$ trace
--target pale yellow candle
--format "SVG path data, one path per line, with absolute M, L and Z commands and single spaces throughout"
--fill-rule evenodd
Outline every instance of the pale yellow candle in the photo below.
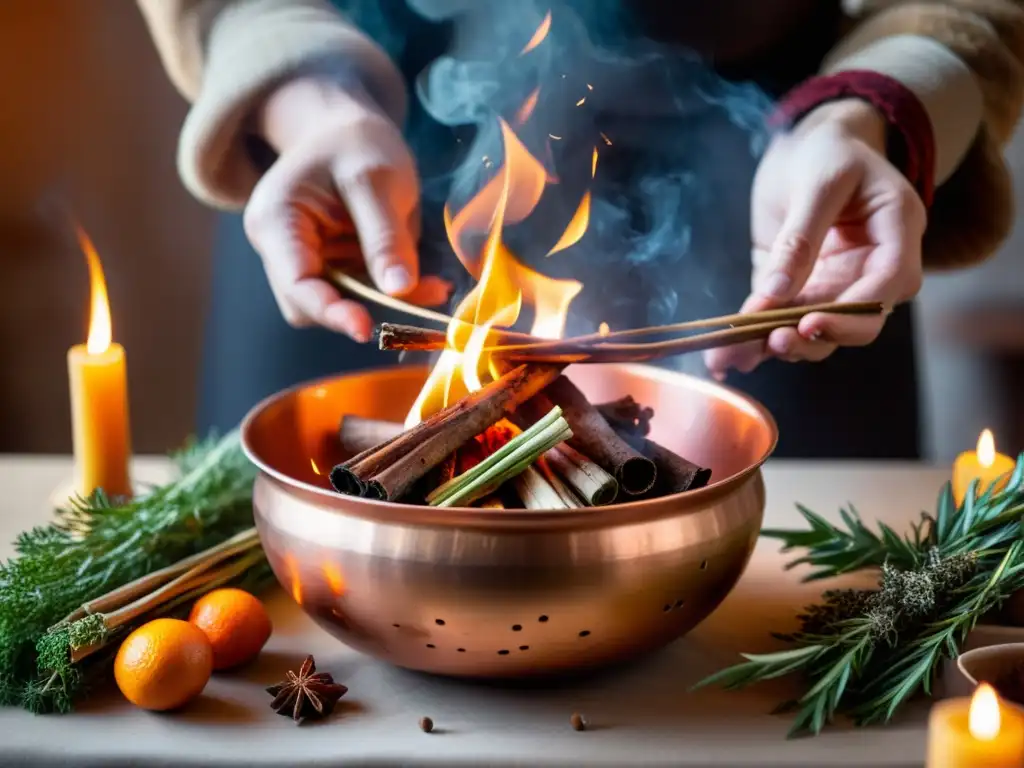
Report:
M 1014 460 L 1010 457 L 997 452 L 992 432 L 986 428 L 979 437 L 976 450 L 963 452 L 958 456 L 953 465 L 952 486 L 953 495 L 958 505 L 963 503 L 970 485 L 976 478 L 979 482 L 978 492 L 983 493 L 995 482 L 997 490 L 1004 487 L 1015 465 Z
M 970 698 L 947 699 L 934 704 L 929 720 L 926 768 L 1021 768 L 1024 764 L 1024 717 L 1017 710 L 1004 705 L 990 684 L 981 683 Z
M 121 345 L 112 342 L 112 325 L 105 280 L 99 259 L 88 237 L 79 229 L 78 236 L 89 266 L 91 294 L 91 308 L 87 344 L 73 346 L 68 353 L 76 491 L 84 496 L 101 487 L 109 496 L 127 496 L 132 492 L 129 474 L 129 461 L 131 453 L 125 350 Z

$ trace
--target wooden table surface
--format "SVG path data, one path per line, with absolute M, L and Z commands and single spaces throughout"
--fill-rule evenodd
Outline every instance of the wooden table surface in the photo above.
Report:
M 783 571 L 776 543 L 763 539 L 739 585 L 716 612 L 688 636 L 638 664 L 576 684 L 523 689 L 468 684 L 401 671 L 354 653 L 320 630 L 281 592 L 268 599 L 276 631 L 258 662 L 242 674 L 215 678 L 198 701 L 180 713 L 159 715 L 139 711 L 126 704 L 115 691 L 66 716 L 33 716 L 14 709 L 0 710 L 0 765 L 165 765 L 284 766 L 427 764 L 436 765 L 552 765 L 853 766 L 911 766 L 923 763 L 927 704 L 914 705 L 892 726 L 867 730 L 838 727 L 815 739 L 786 740 L 788 720 L 767 713 L 792 690 L 784 680 L 739 693 L 712 690 L 690 693 L 687 688 L 705 675 L 736 660 L 738 651 L 756 652 L 775 647 L 767 633 L 791 629 L 797 608 L 817 598 L 822 585 L 800 585 L 798 573 Z M 773 462 L 765 468 L 768 491 L 766 526 L 799 525 L 793 502 L 799 501 L 835 520 L 839 505 L 853 501 L 866 518 L 882 518 L 900 530 L 933 504 L 949 470 L 909 464 Z M 10 542 L 18 531 L 47 520 L 49 494 L 67 480 L 70 464 L 66 458 L 0 457 L 0 556 L 11 556 Z M 351 689 L 335 717 L 323 723 L 300 727 L 270 711 L 263 688 L 297 665 L 306 653 L 314 653 L 321 668 L 332 672 Z M 137 474 L 147 479 L 159 478 L 167 469 L 161 460 L 140 460 Z M 580 734 L 568 726 L 572 712 L 585 713 L 593 727 Z M 424 714 L 435 721 L 438 732 L 424 735 L 416 724 Z

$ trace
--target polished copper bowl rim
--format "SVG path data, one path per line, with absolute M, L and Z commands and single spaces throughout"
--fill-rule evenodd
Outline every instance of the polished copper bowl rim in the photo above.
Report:
M 768 409 L 752 397 L 732 387 L 688 374 L 640 364 L 617 364 L 619 368 L 666 382 L 685 380 L 693 387 L 714 391 L 727 396 L 735 406 L 756 413 L 770 428 L 771 442 L 762 455 L 742 471 L 711 483 L 704 488 L 650 499 L 575 509 L 543 511 L 525 510 L 500 510 L 470 507 L 434 507 L 404 504 L 344 495 L 294 478 L 266 464 L 250 445 L 250 433 L 254 422 L 268 407 L 302 389 L 311 388 L 336 380 L 346 374 L 336 374 L 305 381 L 264 398 L 247 413 L 240 426 L 241 445 L 246 456 L 262 472 L 280 484 L 314 501 L 321 499 L 329 505 L 346 504 L 343 512 L 372 520 L 427 526 L 437 524 L 503 528 L 558 523 L 587 527 L 638 522 L 679 515 L 681 511 L 671 500 L 684 499 L 697 511 L 704 500 L 719 496 L 744 482 L 759 469 L 774 451 L 778 440 L 778 426 Z M 387 368 L 363 369 L 357 373 L 364 375 L 422 368 L 424 366 L 391 366 Z

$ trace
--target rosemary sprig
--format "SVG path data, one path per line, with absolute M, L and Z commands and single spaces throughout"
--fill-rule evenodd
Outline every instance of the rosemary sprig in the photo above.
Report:
M 851 717 L 858 726 L 889 721 L 904 703 L 920 693 L 929 695 L 943 659 L 954 658 L 975 623 L 1024 586 L 1024 456 L 1020 456 L 1004 490 L 971 488 L 963 505 L 957 509 L 948 483 L 941 492 L 934 516 L 924 514 L 905 537 L 880 524 L 878 534 L 868 528 L 853 508 L 841 511 L 843 529 L 801 506 L 800 510 L 810 530 L 769 530 L 761 533 L 783 541 L 784 551 L 803 547 L 807 552 L 788 565 L 809 564 L 815 569 L 805 580 L 820 579 L 877 566 L 881 573 L 877 590 L 834 590 L 823 593 L 823 603 L 806 608 L 798 633 L 778 637 L 795 647 L 775 653 L 743 656 L 744 662 L 716 673 L 695 686 L 719 685 L 731 689 L 791 674 L 803 675 L 808 688 L 797 700 L 783 704 L 778 710 L 796 712 L 790 734 L 818 733 L 839 714 Z
M 180 478 L 126 503 L 114 502 L 99 491 L 87 499 L 74 499 L 66 509 L 58 510 L 56 522 L 21 533 L 16 542 L 17 556 L 0 567 L 0 705 L 20 705 L 36 712 L 67 711 L 88 682 L 89 670 L 78 664 L 53 680 L 53 669 L 60 654 L 50 646 L 51 654 L 40 665 L 36 645 L 63 619 L 84 617 L 68 615 L 98 597 L 223 542 L 252 525 L 251 491 L 255 470 L 241 451 L 238 434 L 234 431 L 223 438 L 194 444 L 175 457 Z M 105 631 L 100 614 L 69 625 L 63 637 L 64 648 L 86 647 Z M 266 571 L 257 567 L 237 575 L 239 579 L 266 579 Z M 90 664 L 101 665 L 105 654 L 97 654 Z

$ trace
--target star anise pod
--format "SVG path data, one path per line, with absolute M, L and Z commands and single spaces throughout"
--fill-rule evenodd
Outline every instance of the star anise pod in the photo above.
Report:
M 330 673 L 316 672 L 314 656 L 308 655 L 297 673 L 289 670 L 285 681 L 267 688 L 267 692 L 274 697 L 271 706 L 279 714 L 292 717 L 297 722 L 307 719 L 319 719 L 327 716 L 332 712 L 338 700 L 347 693 L 347 687 L 334 681 Z

